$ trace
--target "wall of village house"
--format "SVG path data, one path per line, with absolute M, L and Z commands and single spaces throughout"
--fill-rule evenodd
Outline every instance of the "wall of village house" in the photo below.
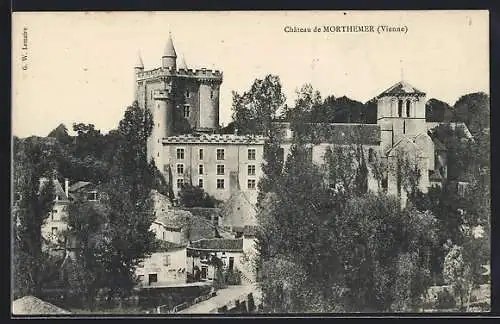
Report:
M 233 269 L 242 269 L 242 263 L 246 263 L 243 259 L 243 252 L 216 252 L 215 255 L 222 260 L 223 264 L 223 268 L 224 270 L 228 269 L 229 265 L 229 259 L 234 257 Z M 186 268 L 189 273 L 193 273 L 193 269 L 197 266 L 201 271 L 203 266 L 207 268 L 207 276 L 206 280 L 214 280 L 215 276 L 215 267 L 201 262 L 202 258 L 198 257 L 188 257 L 186 261 L 187 261 Z M 207 252 L 207 256 L 212 252 Z
M 171 230 L 166 229 L 164 226 L 158 223 L 154 222 L 149 229 L 155 233 L 157 239 L 160 240 L 181 244 L 183 240 L 182 239 L 182 234 L 180 230 L 179 231 Z
M 58 201 L 54 203 L 54 205 L 41 229 L 42 236 L 47 239 L 54 242 L 57 240 L 57 236 L 52 235 L 56 233 L 60 233 L 67 229 L 67 219 L 68 215 L 67 206 L 67 202 Z
M 181 188 L 177 188 L 177 179 L 184 179 L 185 184 L 191 182 L 194 186 L 198 186 L 200 178 L 203 182 L 203 189 L 209 194 L 217 199 L 225 201 L 235 192 L 240 189 L 244 192 L 251 201 L 256 202 L 257 198 L 258 189 L 257 185 L 262 173 L 261 168 L 263 153 L 263 144 L 217 144 L 207 143 L 205 144 L 172 144 L 164 145 L 164 149 L 163 153 L 171 167 L 173 191 L 177 195 Z M 217 149 L 224 149 L 224 160 L 217 160 Z M 255 160 L 248 160 L 248 149 L 255 149 Z M 184 159 L 177 159 L 177 149 L 184 149 Z M 218 175 L 217 173 L 217 165 L 224 165 L 224 175 Z M 217 179 L 224 179 L 224 188 L 217 188 Z M 248 166 L 255 166 L 255 175 L 249 174 Z M 249 188 L 249 180 L 255 180 L 255 188 Z M 178 164 L 183 165 L 183 173 L 179 174 L 177 168 Z M 199 149 L 203 149 L 203 159 L 200 159 Z M 199 169 L 200 165 L 204 165 L 201 175 Z M 167 170 L 166 165 L 161 168 Z
M 155 285 L 160 285 L 181 283 L 185 283 L 187 278 L 186 259 L 186 248 L 183 249 L 176 249 L 171 251 L 154 253 L 148 258 L 143 261 L 141 266 L 136 269 L 136 275 L 139 276 L 140 283 L 143 285 L 149 285 L 149 274 L 156 274 L 158 282 Z M 183 268 L 185 272 L 181 272 Z

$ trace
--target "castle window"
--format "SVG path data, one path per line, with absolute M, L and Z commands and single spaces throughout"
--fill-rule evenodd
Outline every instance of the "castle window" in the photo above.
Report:
M 210 98 L 213 99 L 214 93 L 215 92 L 211 90 L 210 93 Z
M 157 156 L 158 158 L 160 155 L 158 151 Z
M 374 150 L 371 148 L 369 148 L 368 155 L 368 162 L 373 162 L 374 158 Z
M 186 98 L 189 98 L 190 97 L 190 93 L 189 89 L 186 89 L 186 93 L 185 94 Z
M 256 171 L 255 165 L 248 165 L 248 175 L 255 175 L 255 169 Z
M 181 179 L 177 179 L 177 187 L 178 189 L 182 189 L 182 188 L 184 184 L 184 179 L 180 178 Z
M 403 104 L 403 100 L 399 100 L 398 103 L 398 116 L 401 117 L 402 117 Z
M 199 159 L 202 160 L 203 160 L 203 149 L 199 149 Z
M 224 179 L 217 179 L 217 189 L 224 189 Z
M 406 113 L 407 117 L 410 117 L 410 113 L 411 101 L 408 99 L 406 102 Z
M 248 160 L 255 160 L 256 156 L 256 150 L 254 149 L 248 149 Z
M 177 164 L 177 174 L 181 175 L 184 174 L 184 165 L 182 164 Z
M 406 132 L 406 121 L 403 121 L 403 134 L 407 133 Z
M 216 152 L 217 160 L 224 160 L 224 149 L 217 149 Z
M 52 235 L 56 235 L 57 233 L 58 228 L 56 227 L 52 227 L 51 229 Z
M 217 175 L 224 175 L 225 168 L 224 165 L 217 165 Z
M 254 190 L 256 187 L 256 180 L 254 179 L 249 179 L 247 184 L 248 188 L 249 189 Z
M 200 164 L 199 167 L 199 175 L 203 175 L 204 171 L 204 168 L 202 164 Z
M 184 118 L 189 118 L 190 116 L 190 105 L 186 105 L 188 104 L 184 105 L 184 110 L 183 112 Z
M 168 253 L 167 255 L 166 253 L 164 261 L 164 266 L 169 266 L 171 263 L 171 257 Z
M 184 149 L 180 148 L 178 148 L 176 152 L 177 153 L 176 156 L 177 154 L 177 159 L 182 159 L 180 160 L 184 159 Z
M 198 179 L 198 186 L 199 188 L 203 188 L 203 179 Z

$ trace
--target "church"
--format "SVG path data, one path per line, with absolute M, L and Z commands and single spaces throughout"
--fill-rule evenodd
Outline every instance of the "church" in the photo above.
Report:
M 262 174 L 263 150 L 266 137 L 259 135 L 218 134 L 219 124 L 219 96 L 223 75 L 222 71 L 206 69 L 189 69 L 182 58 L 177 66 L 177 56 L 171 35 L 169 35 L 161 61 L 161 67 L 146 71 L 140 56 L 134 68 L 135 84 L 135 97 L 140 107 L 149 109 L 153 116 L 154 128 L 147 145 L 148 157 L 152 157 L 176 195 L 186 183 L 200 187 L 217 199 L 225 201 L 236 195 L 243 195 L 249 203 L 255 204 L 257 200 L 257 184 Z M 446 176 L 446 147 L 430 137 L 428 132 L 438 124 L 426 122 L 426 94 L 402 79 L 377 96 L 377 124 L 343 123 L 313 125 L 315 142 L 311 143 L 312 161 L 321 164 L 327 147 L 338 146 L 361 145 L 369 163 L 376 157 L 385 161 L 386 165 L 396 165 L 403 156 L 412 162 L 420 175 L 418 187 L 424 193 L 433 185 L 439 185 Z M 400 173 L 387 171 L 381 184 L 384 190 L 401 198 L 402 204 L 406 202 Z M 285 160 L 290 150 L 293 133 L 288 122 L 275 122 L 283 130 L 282 145 Z M 368 190 L 379 191 L 380 183 L 376 178 L 369 167 Z M 188 122 L 190 131 L 183 133 L 176 130 L 176 123 Z M 467 127 L 463 124 L 451 126 Z

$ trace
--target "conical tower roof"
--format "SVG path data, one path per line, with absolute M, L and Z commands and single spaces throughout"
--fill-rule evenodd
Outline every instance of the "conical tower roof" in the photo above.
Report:
M 143 61 L 141 55 L 141 54 L 142 53 L 138 52 L 136 63 L 134 67 L 137 68 L 144 68 Z
M 171 33 L 169 33 L 169 35 L 165 48 L 164 52 L 163 57 L 177 57 L 176 52 L 174 47 Z
M 184 55 L 182 55 L 179 65 L 179 67 L 177 68 L 181 69 L 188 70 L 188 69 L 185 59 Z

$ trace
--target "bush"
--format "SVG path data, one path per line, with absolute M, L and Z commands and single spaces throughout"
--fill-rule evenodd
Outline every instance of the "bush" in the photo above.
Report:
M 240 272 L 236 269 L 232 270 L 227 270 L 227 271 L 225 275 L 225 281 L 227 285 L 241 285 L 241 276 Z
M 456 307 L 456 303 L 453 294 L 450 293 L 448 289 L 445 289 L 437 294 L 437 308 L 444 309 L 448 309 Z

